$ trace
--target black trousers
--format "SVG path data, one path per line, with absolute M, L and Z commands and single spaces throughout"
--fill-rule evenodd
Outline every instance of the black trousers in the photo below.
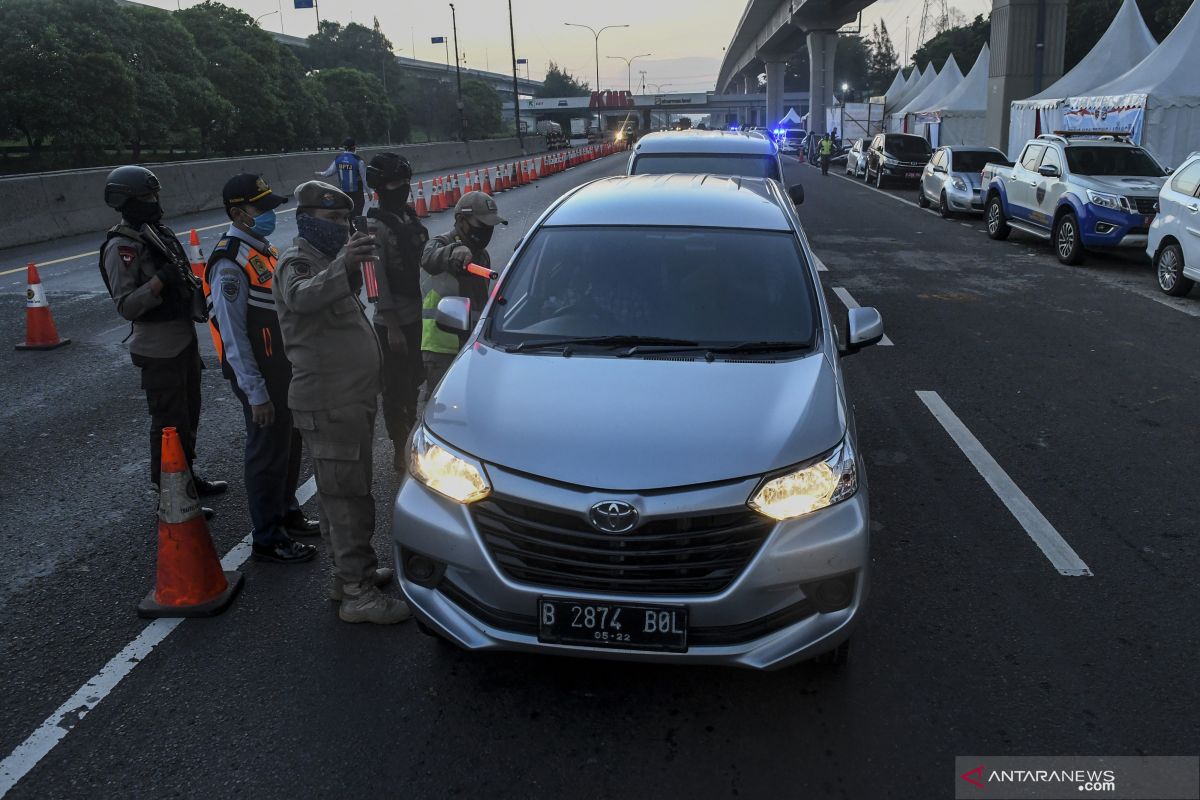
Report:
M 382 397 L 382 409 L 386 428 L 390 439 L 398 446 L 404 443 L 416 419 L 417 396 L 424 377 L 424 370 L 420 348 L 422 325 L 421 320 L 400 327 L 407 346 L 407 353 L 398 353 L 392 350 L 388 338 L 388 327 L 375 323 L 375 328 L 383 356 L 384 389 Z
M 194 337 L 192 342 L 177 355 L 169 358 L 157 358 L 131 354 L 132 363 L 141 369 L 141 384 L 145 391 L 151 419 L 150 436 L 151 464 L 151 481 L 157 486 L 160 477 L 162 430 L 167 427 L 174 427 L 178 434 L 188 464 L 191 469 L 195 456 L 198 426 L 201 410 L 201 371 L 204 366 L 199 354 L 197 341 Z
M 250 403 L 235 380 L 230 380 L 233 390 L 243 407 L 246 430 L 244 477 L 255 544 L 268 546 L 278 539 L 283 527 L 284 517 L 288 512 L 299 508 L 296 493 L 300 473 L 302 444 L 299 432 L 294 426 L 291 412 L 288 407 L 287 384 L 275 385 L 268 381 L 268 396 L 275 409 L 275 420 L 271 426 L 259 426 L 253 422 Z
M 357 192 L 346 192 L 352 200 L 353 206 L 353 216 L 362 216 L 365 203 L 365 195 L 363 191 Z

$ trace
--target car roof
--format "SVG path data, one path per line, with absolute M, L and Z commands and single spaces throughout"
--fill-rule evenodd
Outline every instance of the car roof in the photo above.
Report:
M 686 131 L 665 131 L 648 134 L 640 139 L 634 148 L 636 153 L 715 153 L 738 154 L 775 154 L 774 143 L 761 137 L 748 135 L 748 133 L 716 130 L 688 130 Z
M 542 226 L 606 226 L 613 225 L 711 227 L 790 231 L 792 226 L 781 204 L 781 195 L 771 190 L 766 179 L 693 174 L 645 174 L 603 178 L 586 184 L 566 197 L 542 222 Z

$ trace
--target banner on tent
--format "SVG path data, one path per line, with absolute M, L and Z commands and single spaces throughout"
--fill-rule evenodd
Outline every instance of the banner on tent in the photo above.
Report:
M 1062 118 L 1066 129 L 1073 131 L 1119 131 L 1129 134 L 1135 142 L 1141 142 L 1145 113 L 1146 95 L 1127 95 L 1119 97 L 1091 97 L 1069 98 L 1065 101 Z
M 932 123 L 941 123 L 941 115 L 940 111 L 928 111 L 914 114 L 914 121 L 918 123 L 923 123 L 927 124 Z

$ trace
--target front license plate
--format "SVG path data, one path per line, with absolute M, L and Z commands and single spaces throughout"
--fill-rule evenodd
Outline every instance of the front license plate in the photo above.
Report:
M 687 632 L 688 610 L 683 606 L 622 604 L 544 597 L 538 601 L 539 642 L 590 647 L 682 652 L 687 651 Z
M 911 172 L 906 174 L 907 179 L 915 179 L 920 177 L 920 173 L 915 172 Z

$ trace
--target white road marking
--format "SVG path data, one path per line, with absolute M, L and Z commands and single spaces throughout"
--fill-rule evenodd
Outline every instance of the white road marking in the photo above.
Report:
M 935 391 L 916 391 L 919 397 L 1000 499 L 1059 573 L 1066 576 L 1094 576 L 1089 568 L 954 413 Z
M 827 272 L 828 269 L 821 259 L 813 252 L 812 256 L 817 269 L 820 272 Z
M 98 673 L 86 682 L 0 763 L 0 799 L 4 796 L 26 775 L 90 712 L 140 663 L 185 620 L 164 618 L 151 621 L 139 635 L 103 666 Z M 226 554 L 221 563 L 224 570 L 237 570 L 251 554 L 251 535 L 249 534 Z M 310 477 L 297 491 L 297 499 L 302 506 L 316 493 L 315 477 Z
M 842 287 L 833 287 L 832 291 L 842 302 L 848 309 L 853 309 L 861 307 L 858 303 L 846 289 Z M 882 346 L 893 346 L 894 343 L 889 339 L 887 335 L 884 335 L 879 343 Z

